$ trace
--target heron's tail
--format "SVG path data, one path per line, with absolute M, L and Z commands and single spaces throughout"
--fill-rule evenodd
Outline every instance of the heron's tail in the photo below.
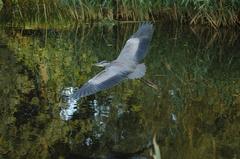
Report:
M 144 76 L 146 71 L 146 67 L 144 63 L 140 64 L 138 64 L 134 72 L 128 75 L 128 78 L 131 79 L 136 79 L 140 78 Z

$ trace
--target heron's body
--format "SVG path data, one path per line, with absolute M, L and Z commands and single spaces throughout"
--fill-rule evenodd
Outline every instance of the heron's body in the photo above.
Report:
M 90 95 L 102 90 L 109 88 L 121 82 L 122 80 L 127 79 L 134 79 L 143 77 L 145 73 L 146 69 L 145 65 L 143 63 L 139 64 L 143 59 L 145 56 L 147 52 L 148 47 L 152 37 L 153 32 L 153 28 L 152 24 L 147 23 L 143 23 L 139 28 L 137 32 L 132 35 L 130 39 L 128 39 L 125 45 L 117 59 L 109 63 L 106 62 L 106 61 L 98 63 L 97 66 L 101 66 L 105 67 L 105 69 L 99 73 L 82 86 L 82 87 L 73 94 L 73 98 L 78 98 Z

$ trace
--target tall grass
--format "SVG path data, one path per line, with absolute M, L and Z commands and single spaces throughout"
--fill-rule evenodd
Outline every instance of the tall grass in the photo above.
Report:
M 209 25 L 215 28 L 222 26 L 240 25 L 240 0 L 220 0 L 216 1 L 204 0 L 177 0 L 179 1 L 171 0 L 103 0 L 99 1 L 91 0 L 22 0 L 4 0 L 3 8 L 1 12 L 1 16 L 9 21 L 20 22 L 40 22 L 69 21 L 90 21 L 107 20 L 130 21 L 150 20 L 155 21 L 161 21 L 165 20 L 189 24 L 192 25 L 200 24 Z

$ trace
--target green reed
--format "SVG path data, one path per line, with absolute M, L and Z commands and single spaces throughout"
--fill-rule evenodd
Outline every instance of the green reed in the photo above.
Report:
M 73 22 L 86 21 L 90 22 L 91 21 L 115 20 L 120 21 L 140 21 L 144 20 L 159 21 L 171 21 L 190 24 L 191 25 L 201 24 L 208 25 L 215 28 L 222 26 L 240 25 L 240 20 L 239 16 L 240 10 L 240 1 L 236 0 L 220 0 L 218 1 L 202 0 L 197 1 L 193 0 L 181 0 L 177 1 L 169 0 L 108 0 L 101 1 L 89 0 L 37 0 L 19 0 L 15 1 L 11 0 L 5 0 L 3 3 L 3 7 L 1 11 L 1 16 L 6 20 L 16 22 L 41 22 L 68 21 Z

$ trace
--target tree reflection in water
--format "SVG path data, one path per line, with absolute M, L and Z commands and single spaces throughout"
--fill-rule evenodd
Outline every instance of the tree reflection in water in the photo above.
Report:
M 152 134 L 156 132 L 162 158 L 227 158 L 239 158 L 239 133 L 240 91 L 239 52 L 240 48 L 239 35 L 236 31 L 223 32 L 203 31 L 197 29 L 177 28 L 156 24 L 156 31 L 152 43 L 150 53 L 145 60 L 148 70 L 146 77 L 155 83 L 161 89 L 155 90 L 139 81 L 126 81 L 116 87 L 82 99 L 78 102 L 63 100 L 61 96 L 64 88 L 71 92 L 77 86 L 82 84 L 99 70 L 91 65 L 104 59 L 110 60 L 117 57 L 116 53 L 122 48 L 123 43 L 138 26 L 138 24 L 121 24 L 114 26 L 92 26 L 84 25 L 76 29 L 62 30 L 19 30 L 15 28 L 0 28 L 0 38 L 2 42 L 0 50 L 0 86 L 1 90 L 0 95 L 0 111 L 0 158 L 90 158 L 137 157 L 149 157 L 149 150 L 152 146 Z M 65 116 L 66 121 L 61 119 L 60 114 L 61 108 L 67 108 L 67 104 L 72 108 L 76 107 L 75 112 L 71 112 L 71 119 Z

